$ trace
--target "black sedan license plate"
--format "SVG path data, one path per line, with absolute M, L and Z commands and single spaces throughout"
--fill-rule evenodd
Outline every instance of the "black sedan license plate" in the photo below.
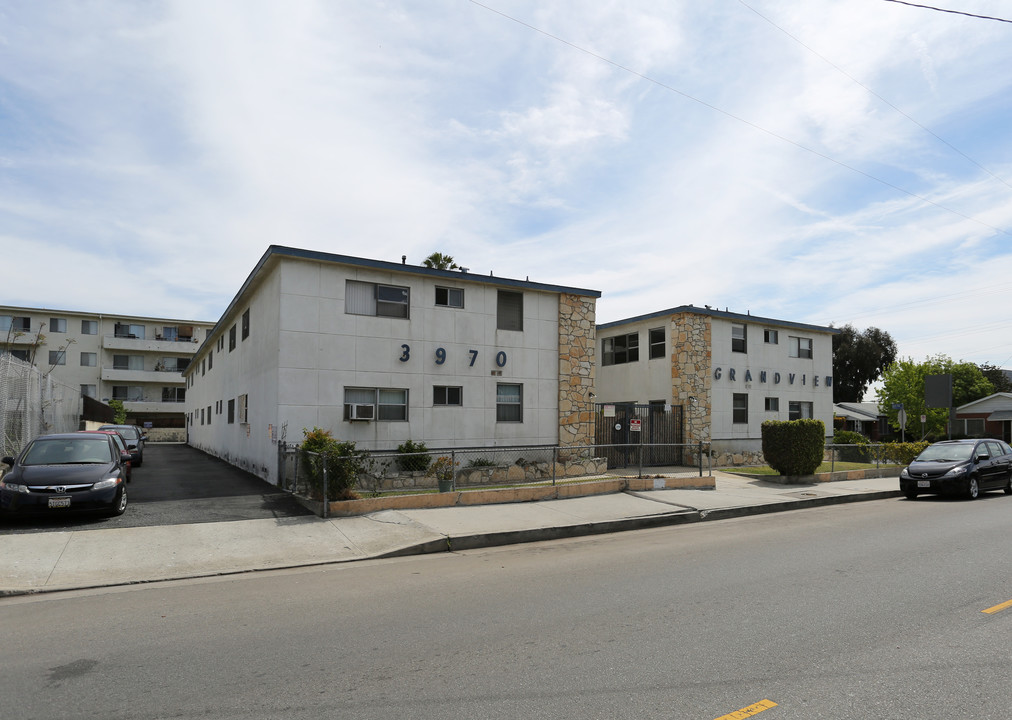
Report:
M 931 484 L 930 480 L 918 480 L 918 487 L 921 488 L 930 488 Z
M 48 508 L 65 508 L 70 507 L 71 503 L 71 497 L 53 497 L 48 499 Z

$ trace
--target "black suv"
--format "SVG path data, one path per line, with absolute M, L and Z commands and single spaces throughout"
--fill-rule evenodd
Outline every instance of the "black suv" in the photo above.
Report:
M 1002 488 L 1006 494 L 1012 494 L 1012 447 L 1002 441 L 991 439 L 967 439 L 936 442 L 924 449 L 911 464 L 902 470 L 899 477 L 901 491 L 910 499 L 916 498 L 918 494 L 955 494 L 964 495 L 971 499 L 977 498 L 982 491 Z

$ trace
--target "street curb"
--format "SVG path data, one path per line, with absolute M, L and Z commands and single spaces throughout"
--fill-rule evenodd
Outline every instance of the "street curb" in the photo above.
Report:
M 21 589 L 0 589 L 0 598 L 19 597 L 54 593 L 96 590 L 107 588 L 136 586 L 167 582 L 187 581 L 219 577 L 229 577 L 276 570 L 291 570 L 345 564 L 362 561 L 461 551 L 654 528 L 783 512 L 789 510 L 901 497 L 902 491 L 890 490 L 847 495 L 817 497 L 766 504 L 707 510 L 688 508 L 667 513 L 567 526 L 480 534 L 450 535 L 385 552 L 353 559 L 329 560 L 228 571 L 199 573 L 178 577 L 75 586 Z
M 478 549 L 644 529 L 783 512 L 790 510 L 899 497 L 903 494 L 898 490 L 869 492 L 855 495 L 831 496 L 758 505 L 706 510 L 687 509 L 668 513 L 592 523 L 585 523 L 567 526 L 503 532 L 454 536 L 445 536 L 445 540 L 431 541 L 381 554 L 376 558 L 387 558 Z

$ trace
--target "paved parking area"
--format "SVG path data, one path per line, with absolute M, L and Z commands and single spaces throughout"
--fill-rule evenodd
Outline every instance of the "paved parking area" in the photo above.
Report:
M 55 531 L 143 527 L 304 516 L 312 514 L 286 493 L 255 476 L 183 444 L 148 444 L 145 448 L 143 465 L 133 469 L 133 478 L 128 487 L 129 505 L 124 515 L 114 518 L 72 515 L 38 518 L 17 518 L 0 520 L 0 534 L 10 534 Z

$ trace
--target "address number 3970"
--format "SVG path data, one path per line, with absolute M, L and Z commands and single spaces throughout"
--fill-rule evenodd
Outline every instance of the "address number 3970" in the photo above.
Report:
M 435 365 L 442 365 L 446 362 L 448 355 L 446 349 L 442 347 L 437 347 L 434 353 Z M 506 366 L 507 362 L 507 355 L 505 351 L 498 351 L 495 357 L 495 362 L 498 368 L 502 368 Z M 398 359 L 402 362 L 408 362 L 411 356 L 411 347 L 407 344 L 400 345 L 402 353 Z M 468 358 L 468 366 L 473 367 L 479 355 L 479 351 L 474 349 L 467 350 Z

